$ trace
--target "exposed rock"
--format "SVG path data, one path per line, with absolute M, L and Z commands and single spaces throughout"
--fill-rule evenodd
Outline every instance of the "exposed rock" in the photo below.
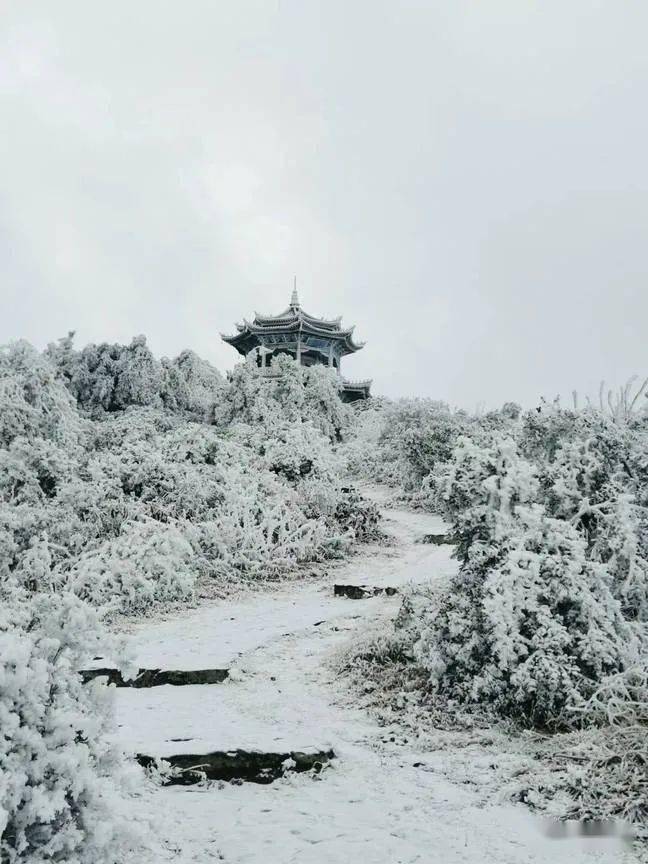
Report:
M 98 677 L 108 678 L 107 683 L 120 687 L 145 688 L 166 685 L 180 686 L 189 685 L 202 685 L 222 683 L 229 675 L 228 669 L 181 670 L 140 669 L 136 677 L 130 680 L 124 679 L 119 670 L 112 668 L 98 668 L 100 669 L 81 670 L 80 674 L 84 684 Z
M 311 771 L 319 773 L 325 764 L 336 756 L 332 750 L 325 751 L 277 753 L 269 753 L 258 751 L 233 750 L 235 751 L 218 751 L 200 755 L 188 754 L 181 754 L 160 759 L 139 753 L 136 758 L 139 764 L 146 768 L 162 764 L 164 785 L 193 785 L 204 779 L 226 781 L 245 781 L 263 784 L 268 784 L 281 777 L 288 771 L 302 772 Z
M 334 587 L 334 596 L 344 596 L 350 599 L 364 599 L 370 597 L 376 596 L 383 593 L 388 596 L 392 596 L 398 593 L 398 589 L 394 587 L 368 587 L 364 585 L 344 585 L 336 584 Z
M 424 544 L 430 544 L 439 546 L 442 545 L 454 545 L 456 541 L 452 534 L 443 534 L 429 533 L 431 534 L 426 534 L 416 540 L 417 543 Z

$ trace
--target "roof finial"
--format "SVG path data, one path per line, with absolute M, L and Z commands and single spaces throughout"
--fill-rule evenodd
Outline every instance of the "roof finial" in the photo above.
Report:
M 293 290 L 291 298 L 291 304 L 290 302 L 291 307 L 299 307 L 300 305 L 297 291 L 296 276 L 294 276 Z

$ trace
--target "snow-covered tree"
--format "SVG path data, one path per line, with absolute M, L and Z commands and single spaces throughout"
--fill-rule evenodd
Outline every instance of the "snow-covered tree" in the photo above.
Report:
M 332 441 L 338 440 L 351 423 L 352 411 L 339 398 L 340 381 L 333 371 L 322 366 L 302 367 L 287 355 L 279 355 L 273 358 L 272 365 L 266 374 L 260 374 L 253 357 L 237 365 L 230 375 L 226 386 L 215 409 L 215 421 L 221 428 L 236 424 L 244 424 L 262 427 L 271 434 L 274 429 L 299 421 L 311 423 Z
M 73 399 L 57 376 L 51 364 L 26 342 L 20 341 L 0 349 L 0 446 L 7 447 L 19 436 L 31 441 L 36 439 L 51 441 L 57 445 L 68 449 L 77 446 L 83 429 L 83 424 L 76 411 Z
M 163 377 L 161 395 L 164 407 L 173 411 L 187 411 L 200 420 L 207 420 L 213 413 L 223 385 L 223 379 L 217 369 L 192 351 L 186 350 L 172 360 L 162 359 Z
M 130 345 L 124 345 L 103 343 L 99 345 L 89 344 L 78 352 L 73 352 L 72 333 L 56 344 L 50 344 L 46 353 L 81 408 L 91 413 L 103 410 L 110 412 L 124 409 L 130 405 L 161 406 L 162 366 L 155 358 L 146 343 L 146 338 L 140 335 L 133 338 Z

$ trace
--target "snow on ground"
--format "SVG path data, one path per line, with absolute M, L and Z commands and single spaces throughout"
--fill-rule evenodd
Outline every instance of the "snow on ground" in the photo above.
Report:
M 280 751 L 333 747 L 337 759 L 316 778 L 295 774 L 269 786 L 216 784 L 205 787 L 174 787 L 145 791 L 136 802 L 142 819 L 155 818 L 166 860 L 178 862 L 257 862 L 265 864 L 344 864 L 362 859 L 364 864 L 394 864 L 416 862 L 503 864 L 519 862 L 586 864 L 634 860 L 619 840 L 550 839 L 523 806 L 484 803 L 478 776 L 488 768 L 476 758 L 473 783 L 443 770 L 404 738 L 395 744 L 384 740 L 385 732 L 369 714 L 349 703 L 327 660 L 359 627 L 395 616 L 399 598 L 382 596 L 356 601 L 332 596 L 334 582 L 387 586 L 428 579 L 455 567 L 449 548 L 414 543 L 421 534 L 444 530 L 437 517 L 387 507 L 384 525 L 392 536 L 391 544 L 372 546 L 342 565 L 332 565 L 328 577 L 288 584 L 270 594 L 258 594 L 192 610 L 165 621 L 140 623 L 130 638 L 140 666 L 172 668 L 229 667 L 233 674 L 225 684 L 116 691 L 119 736 L 126 750 L 154 755 L 240 748 Z

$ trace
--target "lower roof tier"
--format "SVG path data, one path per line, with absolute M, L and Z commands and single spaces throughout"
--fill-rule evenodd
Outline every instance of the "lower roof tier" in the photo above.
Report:
M 342 401 L 347 402 L 353 402 L 363 400 L 370 398 L 370 391 L 372 380 L 353 382 L 347 381 L 343 379 L 342 383 L 341 394 Z

